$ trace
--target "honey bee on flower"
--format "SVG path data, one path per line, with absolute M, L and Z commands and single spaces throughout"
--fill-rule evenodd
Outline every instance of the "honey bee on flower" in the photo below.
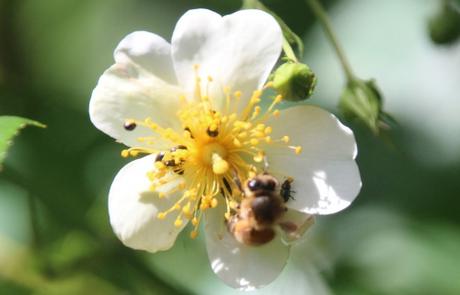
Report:
M 259 10 L 243 10 L 223 17 L 205 8 L 187 11 L 177 23 L 170 44 L 158 35 L 146 32 L 132 32 L 120 42 L 114 53 L 115 64 L 105 71 L 93 92 L 90 103 L 90 117 L 95 126 L 128 147 L 121 152 L 123 157 L 138 157 L 122 168 L 113 181 L 109 194 L 109 212 L 111 225 L 119 239 L 129 247 L 153 252 L 169 249 L 187 224 L 191 224 L 190 237 L 197 237 L 203 222 L 209 259 L 214 272 L 226 283 L 233 287 L 248 290 L 264 286 L 276 278 L 286 264 L 291 240 L 299 238 L 314 215 L 335 213 L 347 207 L 355 198 L 361 187 L 360 175 L 355 161 L 357 150 L 353 133 L 331 114 L 316 107 L 303 105 L 281 110 L 282 96 L 274 96 L 265 108 L 261 103 L 264 91 L 271 86 L 266 80 L 280 56 L 283 37 L 279 26 L 272 16 Z M 273 177 L 275 182 L 266 204 L 272 206 L 275 199 L 280 210 L 267 227 L 280 229 L 279 234 L 273 229 L 272 236 L 256 246 L 239 239 L 234 226 L 249 214 L 259 214 L 248 200 L 250 192 L 241 187 L 264 173 Z M 282 198 L 282 189 L 296 191 L 295 197 Z M 258 221 L 249 230 L 266 230 Z M 256 271 L 257 264 L 263 267 L 263 272 Z M 255 202 L 263 203 L 254 195 Z

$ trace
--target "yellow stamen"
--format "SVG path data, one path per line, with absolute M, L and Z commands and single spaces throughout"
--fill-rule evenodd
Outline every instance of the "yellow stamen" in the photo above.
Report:
M 183 95 L 179 97 L 179 108 L 176 113 L 183 130 L 175 130 L 158 125 L 150 118 L 127 119 L 124 123 L 125 132 L 131 132 L 139 126 L 151 130 L 152 134 L 137 139 L 143 146 L 125 149 L 121 153 L 122 157 L 136 156 L 144 154 L 156 154 L 152 169 L 146 176 L 151 183 L 149 190 L 157 193 L 158 198 L 170 199 L 171 195 L 183 192 L 182 196 L 168 209 L 157 214 L 157 219 L 165 219 L 169 214 L 174 215 L 174 226 L 179 227 L 184 226 L 184 220 L 190 220 L 194 228 L 189 235 L 196 238 L 203 211 L 216 208 L 221 200 L 218 195 L 222 195 L 226 208 L 224 216 L 228 220 L 241 201 L 243 195 L 233 180 L 235 176 L 243 182 L 267 169 L 264 164 L 270 156 L 265 153 L 268 148 L 292 149 L 296 155 L 302 152 L 301 146 L 290 145 L 291 139 L 287 135 L 272 140 L 273 127 L 268 125 L 271 119 L 280 117 L 280 112 L 276 107 L 282 100 L 282 96 L 276 96 L 266 111 L 262 113 L 260 105 L 263 90 L 256 90 L 251 94 L 233 90 L 228 87 L 223 88 L 225 106 L 218 110 L 213 107 L 215 98 L 209 90 L 214 80 L 211 76 L 203 75 L 203 82 L 199 74 L 200 66 L 195 64 L 195 91 L 188 96 Z M 247 101 L 247 106 L 242 104 L 247 95 L 251 95 Z M 272 87 L 271 83 L 267 83 L 263 89 Z

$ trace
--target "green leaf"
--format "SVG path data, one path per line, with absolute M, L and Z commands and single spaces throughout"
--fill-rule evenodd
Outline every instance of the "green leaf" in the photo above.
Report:
M 18 134 L 20 130 L 28 125 L 43 128 L 47 127 L 45 125 L 35 121 L 25 118 L 13 116 L 0 116 L 0 170 L 1 168 L 1 164 L 5 158 L 8 148 L 11 146 L 13 138 Z

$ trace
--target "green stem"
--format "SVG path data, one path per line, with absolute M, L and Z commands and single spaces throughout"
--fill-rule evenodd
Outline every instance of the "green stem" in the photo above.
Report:
M 295 62 L 298 62 L 298 59 L 291 45 L 291 43 L 296 45 L 299 56 L 303 56 L 303 42 L 289 27 L 283 20 L 261 2 L 258 0 L 243 0 L 241 9 L 258 9 L 266 12 L 272 15 L 276 20 L 280 26 L 282 30 L 283 34 L 283 51 L 288 59 Z
M 326 12 L 318 0 L 306 0 L 307 4 L 309 5 L 320 22 L 323 28 L 324 29 L 329 40 L 333 46 L 336 53 L 342 66 L 344 72 L 349 83 L 350 82 L 356 79 L 350 65 L 338 40 L 333 29 L 329 18 Z
M 38 212 L 37 203 L 35 198 L 29 191 L 28 194 L 28 203 L 30 224 L 32 232 L 32 245 L 35 250 L 39 250 L 40 248 L 41 243 L 39 226 L 38 221 Z
M 286 56 L 291 60 L 297 63 L 298 61 L 298 60 L 292 48 L 287 40 L 283 36 L 283 50 Z

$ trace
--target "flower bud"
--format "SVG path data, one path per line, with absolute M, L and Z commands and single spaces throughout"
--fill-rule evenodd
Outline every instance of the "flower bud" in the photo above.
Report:
M 304 100 L 310 97 L 316 85 L 316 77 L 309 67 L 306 64 L 290 62 L 286 62 L 277 68 L 273 75 L 273 81 L 272 79 L 273 86 L 277 91 L 282 96 L 284 100 L 291 101 L 299 101 Z
M 429 21 L 428 27 L 430 36 L 433 42 L 440 44 L 449 44 L 455 42 L 460 36 L 460 8 L 454 7 L 454 3 L 446 2 L 438 13 L 431 17 Z
M 391 116 L 383 112 L 382 97 L 373 80 L 367 81 L 356 79 L 349 82 L 342 93 L 339 104 L 339 107 L 346 119 L 356 119 L 362 122 L 377 135 L 382 127 L 388 127 L 385 121 L 392 121 Z

